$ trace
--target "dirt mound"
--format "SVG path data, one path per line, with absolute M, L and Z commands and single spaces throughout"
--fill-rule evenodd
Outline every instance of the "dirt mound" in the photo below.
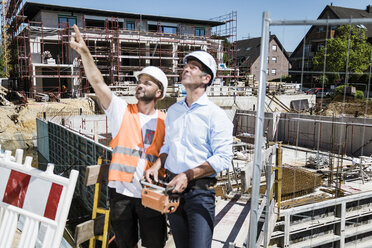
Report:
M 94 106 L 91 99 L 85 98 L 80 98 L 78 99 L 63 99 L 59 102 L 35 102 L 32 100 L 28 99 L 29 103 L 24 106 L 0 106 L 0 143 L 3 149 L 14 150 L 18 148 L 25 149 L 33 147 L 36 140 L 36 117 L 42 118 L 44 114 L 47 116 L 72 115 L 76 115 L 81 112 L 85 114 L 93 114 Z
M 339 95 L 334 98 L 329 100 L 325 99 L 323 101 L 323 110 L 319 113 L 326 116 L 339 116 L 342 114 L 349 116 L 363 116 L 366 114 L 367 117 L 372 117 L 372 101 L 368 100 L 369 101 L 353 98 L 355 97 L 347 96 L 345 98 L 345 102 L 342 95 Z M 317 100 L 318 108 L 320 108 L 319 104 L 321 103 Z M 366 111 L 366 107 L 368 103 L 367 113 Z

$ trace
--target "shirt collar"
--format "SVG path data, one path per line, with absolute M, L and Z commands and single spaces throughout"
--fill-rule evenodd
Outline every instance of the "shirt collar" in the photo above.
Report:
M 209 104 L 209 100 L 207 96 L 206 92 L 200 97 L 199 98 L 199 99 L 193 103 L 192 104 L 190 107 L 191 108 L 196 105 L 201 105 L 199 106 L 207 105 Z M 187 107 L 186 98 L 186 96 L 183 101 L 183 105 Z

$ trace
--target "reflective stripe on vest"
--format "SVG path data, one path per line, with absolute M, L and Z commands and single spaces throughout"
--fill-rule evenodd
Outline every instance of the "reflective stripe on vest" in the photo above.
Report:
M 141 125 L 139 119 L 138 109 L 136 104 L 128 104 L 121 125 L 118 135 L 111 141 L 110 145 L 113 149 L 112 158 L 109 173 L 109 181 L 118 181 L 131 182 L 136 171 L 136 168 L 143 153 L 143 145 Z M 145 170 L 152 166 L 159 156 L 159 152 L 164 140 L 165 128 L 164 120 L 166 115 L 158 110 L 158 117 L 154 137 L 152 142 L 146 150 L 145 159 L 146 159 Z
M 124 147 L 118 147 L 120 146 L 113 148 L 113 153 L 118 153 L 127 155 L 131 156 L 135 156 L 140 157 L 142 152 L 140 150 L 132 149 Z

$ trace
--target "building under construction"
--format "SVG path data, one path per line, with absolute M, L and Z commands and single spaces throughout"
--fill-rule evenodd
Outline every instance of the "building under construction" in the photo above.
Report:
M 121 87 L 134 82 L 133 71 L 141 70 L 145 66 L 151 65 L 160 67 L 167 75 L 171 85 L 178 82 L 179 73 L 183 66 L 183 57 L 192 50 L 205 50 L 212 54 L 219 65 L 220 75 L 220 84 L 229 84 L 230 79 L 234 79 L 238 76 L 233 57 L 235 50 L 234 46 L 237 36 L 237 13 L 235 12 L 209 20 L 200 20 L 161 16 L 147 15 L 100 10 L 36 3 L 19 0 L 2 1 L 3 42 L 6 67 L 10 77 L 13 81 L 13 88 L 17 90 L 24 90 L 31 97 L 40 92 L 47 92 L 60 93 L 62 86 L 66 86 L 71 96 L 78 96 L 89 91 L 89 86 L 82 65 L 79 61 L 78 55 L 69 46 L 69 40 L 73 32 L 72 25 L 77 24 L 107 84 Z

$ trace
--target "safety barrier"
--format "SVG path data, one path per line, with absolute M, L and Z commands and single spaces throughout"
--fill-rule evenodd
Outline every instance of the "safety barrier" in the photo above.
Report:
M 14 158 L 11 154 L 11 151 L 0 152 L 0 247 L 4 248 L 17 247 L 22 248 L 41 247 L 46 248 L 59 247 L 61 242 L 76 183 L 78 176 L 78 171 L 72 170 L 69 178 L 56 175 L 53 173 L 54 165 L 49 163 L 46 171 L 42 171 L 31 166 L 32 158 L 27 156 L 22 165 L 23 154 L 23 150 L 18 149 Z

